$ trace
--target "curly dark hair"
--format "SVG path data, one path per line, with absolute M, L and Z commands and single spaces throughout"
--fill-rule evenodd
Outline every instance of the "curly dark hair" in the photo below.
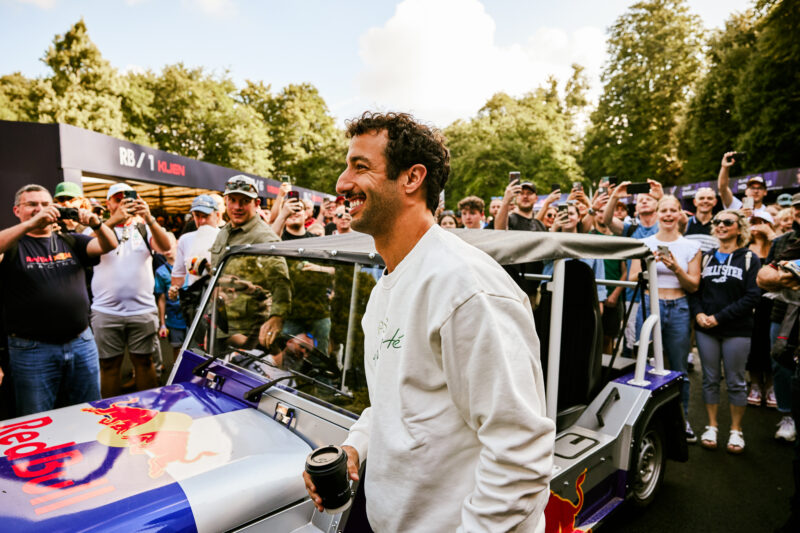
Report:
M 439 130 L 419 123 L 408 113 L 378 113 L 366 111 L 361 117 L 347 122 L 347 136 L 350 138 L 372 132 L 387 131 L 388 141 L 384 155 L 387 161 L 387 177 L 391 180 L 397 179 L 399 173 L 418 163 L 426 167 L 427 173 L 424 184 L 426 193 L 426 206 L 433 213 L 439 204 L 439 195 L 448 178 L 450 170 L 450 151 L 445 145 L 445 138 Z

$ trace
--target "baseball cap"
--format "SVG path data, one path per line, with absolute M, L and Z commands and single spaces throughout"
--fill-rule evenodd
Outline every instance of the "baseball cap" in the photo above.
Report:
M 519 185 L 523 188 L 527 188 L 533 192 L 533 193 L 537 193 L 536 187 L 532 182 L 526 181 Z
M 133 191 L 134 189 L 126 183 L 120 183 L 116 183 L 111 186 L 108 191 L 106 198 L 108 199 L 117 194 L 126 191 Z
M 69 198 L 81 197 L 83 194 L 81 188 L 77 183 L 69 182 L 61 182 L 56 186 L 55 191 L 53 196 L 56 198 L 61 197 L 71 197 Z
M 747 186 L 749 186 L 754 183 L 760 184 L 762 186 L 766 188 L 766 183 L 763 177 L 761 176 L 756 176 L 749 178 L 747 181 Z
M 777 203 L 782 207 L 788 207 L 792 205 L 792 195 L 788 193 L 782 193 L 784 194 L 780 194 L 777 198 Z
M 253 198 L 258 198 L 256 183 L 251 177 L 243 175 L 235 175 L 227 180 L 224 195 L 226 196 L 235 193 L 244 195 Z
M 196 197 L 192 202 L 190 212 L 197 211 L 209 215 L 216 211 L 217 206 L 215 200 L 208 195 L 203 194 Z
M 770 213 L 764 208 L 754 209 L 751 218 L 758 218 L 764 220 L 770 224 L 774 224 L 774 220 Z
M 792 196 L 791 201 L 791 205 L 794 206 L 800 204 L 800 193 L 796 193 Z

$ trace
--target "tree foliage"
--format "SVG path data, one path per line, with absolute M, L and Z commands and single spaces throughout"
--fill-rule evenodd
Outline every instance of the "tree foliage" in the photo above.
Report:
M 734 92 L 735 104 L 734 118 L 739 124 L 739 133 L 736 145 L 738 150 L 746 151 L 749 155 L 744 170 L 755 172 L 800 166 L 797 147 L 800 135 L 800 40 L 797 36 L 800 17 L 800 3 L 796 0 L 784 0 L 779 2 L 761 2 L 766 14 L 758 22 L 755 50 L 747 63 Z
M 608 44 L 609 59 L 602 75 L 603 91 L 597 108 L 591 116 L 591 126 L 586 136 L 583 163 L 587 175 L 594 177 L 612 174 L 636 181 L 654 177 L 670 185 L 681 177 L 682 163 L 678 157 L 678 134 L 682 115 L 693 83 L 700 69 L 702 34 L 700 19 L 689 13 L 685 0 L 650 0 L 636 3 L 616 21 L 611 29 Z
M 582 173 L 576 161 L 574 147 L 572 143 L 570 117 L 564 110 L 564 105 L 554 84 L 549 81 L 547 86 L 516 99 L 501 92 L 491 97 L 473 120 L 457 121 L 445 130 L 451 152 L 451 176 L 446 186 L 448 206 L 455 207 L 458 200 L 468 195 L 476 195 L 483 198 L 502 194 L 507 185 L 509 171 L 521 171 L 522 179 L 532 181 L 542 188 L 551 183 L 560 183 L 566 186 L 570 181 L 582 180 Z
M 734 117 L 735 106 L 734 95 L 745 67 L 752 54 L 756 39 L 754 11 L 743 14 L 734 14 L 726 23 L 725 28 L 714 33 L 709 40 L 706 56 L 708 71 L 699 82 L 689 105 L 685 129 L 682 133 L 681 154 L 686 161 L 684 173 L 689 182 L 714 178 L 720 159 L 725 152 L 736 149 L 737 139 L 740 133 L 738 121 Z

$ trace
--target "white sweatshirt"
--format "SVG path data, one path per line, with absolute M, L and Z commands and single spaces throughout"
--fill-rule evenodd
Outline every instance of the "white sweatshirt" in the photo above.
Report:
M 356 448 L 362 461 L 368 458 L 365 486 L 368 518 L 373 529 L 380 532 L 485 531 L 544 531 L 544 509 L 548 500 L 555 431 L 553 422 L 545 417 L 545 399 L 538 340 L 528 298 L 492 258 L 434 224 L 391 274 L 384 275 L 373 289 L 362 323 L 365 334 L 365 366 L 371 404 L 352 428 L 345 443 Z

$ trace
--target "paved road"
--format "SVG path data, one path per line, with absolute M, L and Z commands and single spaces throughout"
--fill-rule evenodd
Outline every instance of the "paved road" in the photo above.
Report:
M 780 416 L 775 409 L 748 407 L 743 424 L 746 445 L 745 452 L 738 456 L 727 453 L 724 448 L 730 423 L 730 414 L 723 383 L 723 397 L 720 409 L 720 448 L 714 451 L 705 450 L 697 444 L 689 446 L 689 461 L 685 463 L 668 462 L 665 479 L 660 492 L 651 507 L 643 511 L 627 508 L 602 527 L 603 532 L 678 532 L 770 533 L 786 520 L 789 508 L 788 500 L 793 490 L 791 463 L 793 452 L 791 445 L 773 440 Z M 692 385 L 689 419 L 699 437 L 706 423 L 701 394 L 701 371 L 698 364 L 689 377 Z

